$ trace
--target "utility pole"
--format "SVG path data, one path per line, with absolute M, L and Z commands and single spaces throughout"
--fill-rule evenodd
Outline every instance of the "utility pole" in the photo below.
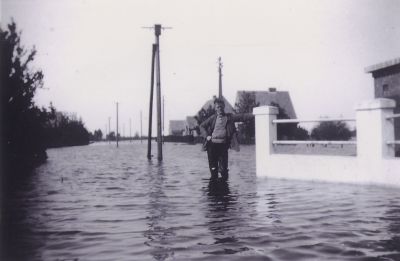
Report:
M 119 141 L 118 134 L 119 134 L 118 131 L 119 133 L 118 124 L 118 102 L 116 102 L 116 145 L 118 148 L 118 139 Z
M 165 120 L 164 122 L 165 116 L 165 100 L 163 95 L 162 111 L 162 143 L 164 144 L 164 126 Z
M 156 56 L 156 66 L 157 70 L 156 71 L 157 101 L 157 134 L 158 156 L 158 161 L 162 161 L 163 157 L 162 148 L 162 140 L 161 119 L 161 92 L 160 65 L 160 52 L 159 37 L 161 34 L 161 25 L 156 23 L 155 28 L 155 32 L 157 49 Z
M 157 48 L 157 44 L 153 44 L 152 49 L 152 56 L 151 75 L 150 93 L 149 112 L 149 119 L 148 138 L 148 143 L 147 158 L 150 159 L 151 159 L 151 149 L 152 129 L 152 123 L 153 103 L 154 83 L 154 75 L 155 57 Z
M 131 122 L 131 118 L 129 118 L 129 125 L 130 123 L 129 130 L 129 134 L 130 132 L 129 137 L 129 141 L 132 142 L 131 128 L 132 126 Z
M 218 65 L 219 73 L 219 93 L 218 98 L 222 99 L 222 68 L 223 66 L 221 56 L 220 58 L 219 56 L 218 61 L 219 67 Z
M 157 109 L 157 134 L 158 156 L 158 161 L 162 161 L 163 157 L 162 150 L 162 133 L 161 110 L 161 88 L 160 69 L 161 71 L 160 64 L 160 50 L 159 37 L 161 34 L 161 29 L 171 29 L 168 27 L 163 27 L 159 24 L 155 24 L 154 27 L 143 27 L 146 28 L 154 29 L 155 33 L 155 37 L 156 42 L 153 46 L 152 66 L 151 85 L 151 93 L 150 104 L 152 104 L 152 95 L 154 83 L 154 61 L 156 66 L 156 75 Z M 150 143 L 151 139 L 151 135 L 149 135 L 148 140 L 148 154 L 147 156 L 150 160 L 151 156 L 151 145 Z M 149 123 L 149 134 L 151 134 L 150 125 Z M 151 108 L 151 113 L 149 113 L 149 117 L 152 112 L 152 106 Z M 151 122 L 151 119 L 148 120 Z
M 142 144 L 142 112 L 140 109 L 140 141 Z
M 110 124 L 111 117 L 108 117 L 108 140 L 110 145 L 111 140 L 110 139 L 110 131 L 111 133 Z

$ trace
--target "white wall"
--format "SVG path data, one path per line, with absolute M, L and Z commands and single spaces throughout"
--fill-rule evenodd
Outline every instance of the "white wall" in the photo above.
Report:
M 396 103 L 392 100 L 382 98 L 360 103 L 356 106 L 357 138 L 357 156 L 298 155 L 292 154 L 275 154 L 275 148 L 272 142 L 277 139 L 276 130 L 276 125 L 272 121 L 276 119 L 277 111 L 276 107 L 266 106 L 254 108 L 253 113 L 256 119 L 256 166 L 257 176 L 263 176 L 279 178 L 310 180 L 316 180 L 334 182 L 361 183 L 368 184 L 378 184 L 394 186 L 400 186 L 400 159 L 394 158 L 394 146 L 385 143 L 394 140 L 394 131 L 393 120 L 386 119 L 387 116 L 392 115 Z

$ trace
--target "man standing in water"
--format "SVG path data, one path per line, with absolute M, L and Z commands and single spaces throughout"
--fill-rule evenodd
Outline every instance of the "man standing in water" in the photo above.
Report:
M 214 180 L 218 178 L 218 172 L 220 172 L 221 176 L 224 180 L 228 180 L 228 149 L 230 148 L 239 151 L 239 144 L 237 138 L 236 128 L 234 123 L 248 120 L 254 117 L 252 114 L 237 114 L 225 113 L 225 104 L 222 99 L 216 98 L 214 102 L 216 113 L 200 124 L 201 135 L 204 137 L 205 141 L 202 149 L 207 151 L 209 167 L 211 174 L 211 179 Z

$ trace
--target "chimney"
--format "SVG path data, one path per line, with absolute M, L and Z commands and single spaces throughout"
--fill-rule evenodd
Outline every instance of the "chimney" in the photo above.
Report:
M 274 87 L 269 87 L 269 92 L 275 92 L 278 90 Z

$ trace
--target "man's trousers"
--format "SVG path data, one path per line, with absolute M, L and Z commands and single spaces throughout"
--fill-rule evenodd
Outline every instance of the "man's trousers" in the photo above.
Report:
M 228 148 L 229 148 L 228 144 L 224 143 L 217 143 L 209 142 L 208 146 L 207 147 L 207 151 L 209 166 L 211 174 L 211 178 L 218 178 L 218 172 L 220 172 L 223 178 L 227 178 L 228 176 Z

